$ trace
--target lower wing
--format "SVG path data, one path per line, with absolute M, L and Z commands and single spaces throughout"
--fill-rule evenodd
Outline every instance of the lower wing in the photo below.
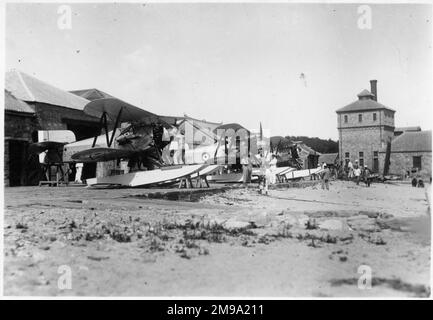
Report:
M 91 162 L 108 161 L 117 159 L 122 158 L 127 158 L 135 155 L 138 151 L 125 150 L 110 148 L 93 148 L 82 151 L 76 153 L 71 156 L 72 159 L 78 162 Z
M 46 151 L 50 149 L 61 149 L 66 144 L 61 142 L 47 141 L 42 141 L 44 142 L 39 142 L 30 144 L 29 148 L 29 152 L 32 153 L 39 154 Z

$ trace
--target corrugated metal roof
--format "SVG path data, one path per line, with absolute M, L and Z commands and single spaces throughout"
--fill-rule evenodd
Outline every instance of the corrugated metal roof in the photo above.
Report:
M 24 101 L 45 103 L 74 109 L 83 110 L 85 105 L 90 101 L 88 100 L 64 90 L 55 87 L 20 71 L 16 70 L 13 70 L 6 73 L 5 84 L 5 88 L 12 93 L 15 97 Z
M 23 101 L 18 99 L 12 95 L 9 91 L 5 90 L 4 89 L 5 99 L 5 110 L 17 112 L 27 113 L 31 113 L 34 114 L 35 112 L 32 106 Z
M 399 136 L 394 139 L 391 144 L 391 152 L 432 152 L 432 133 L 429 129 L 428 131 L 409 132 L 405 132 Z
M 88 100 L 92 100 L 91 101 L 98 99 L 107 98 L 116 98 L 98 89 L 94 88 L 90 89 L 74 90 L 69 92 L 72 93 Z

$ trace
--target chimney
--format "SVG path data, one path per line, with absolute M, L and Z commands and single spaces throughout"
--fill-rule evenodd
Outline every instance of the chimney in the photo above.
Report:
M 374 95 L 373 99 L 375 100 L 373 101 L 377 101 L 377 80 L 370 80 L 371 89 L 370 92 Z

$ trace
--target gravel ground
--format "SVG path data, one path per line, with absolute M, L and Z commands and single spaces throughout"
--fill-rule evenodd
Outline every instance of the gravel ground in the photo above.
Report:
M 4 295 L 32 295 L 55 296 L 70 295 L 103 296 L 241 296 L 310 297 L 359 296 L 426 297 L 430 295 L 430 216 L 427 197 L 431 189 L 412 188 L 409 184 L 373 184 L 371 188 L 349 182 L 337 181 L 331 183 L 331 191 L 325 191 L 314 185 L 271 190 L 269 196 L 258 195 L 256 188 L 230 188 L 224 192 L 201 194 L 199 201 L 176 201 L 160 199 L 167 191 L 177 193 L 176 189 L 164 190 L 140 189 L 106 189 L 31 187 L 5 188 L 4 241 Z M 359 286 L 361 267 L 372 271 L 371 288 Z

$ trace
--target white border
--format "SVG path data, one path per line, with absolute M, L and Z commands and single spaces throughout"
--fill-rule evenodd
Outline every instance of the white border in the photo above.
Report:
M 3 212 L 4 206 L 4 182 L 0 186 L 1 195 L 0 196 L 1 213 L 0 224 L 0 251 L 2 255 L 0 259 L 0 299 L 5 300 L 113 300 L 201 300 L 248 300 L 252 303 L 257 300 L 360 300 L 433 300 L 432 295 L 428 298 L 386 297 L 244 297 L 240 296 L 236 297 L 202 296 L 174 296 L 168 297 L 164 296 L 150 297 L 125 297 L 121 296 L 117 297 L 79 296 L 4 296 L 3 294 L 4 230 L 4 216 Z M 172 3 L 263 3 L 270 4 L 275 3 L 302 4 L 306 3 L 317 4 L 391 4 L 428 4 L 432 5 L 432 14 L 433 10 L 432 0 L 410 1 L 399 0 L 383 1 L 374 0 L 352 1 L 339 0 L 323 1 L 306 0 L 302 1 L 283 0 L 265 1 L 255 0 L 239 1 L 221 0 L 223 1 L 195 0 L 186 1 L 176 0 L 143 1 L 131 0 L 127 1 L 79 0 L 60 1 L 56 0 L 40 0 L 34 1 L 20 0 L 0 2 L 0 37 L 2 40 L 0 59 L 0 71 L 4 74 L 0 78 L 0 84 L 4 89 L 5 60 L 5 33 L 6 3 L 49 3 L 70 4 L 79 3 L 83 4 L 88 3 Z M 0 121 L 2 125 L 2 129 L 0 135 L 1 142 L 0 147 L 0 152 L 2 155 L 0 165 L 0 173 L 4 173 L 4 112 L 1 112 Z M 430 258 L 430 289 L 432 284 L 433 272 L 432 262 Z M 4 111 L 4 90 L 1 90 L 0 95 L 1 103 Z M 433 254 L 432 244 L 430 242 L 431 258 Z

